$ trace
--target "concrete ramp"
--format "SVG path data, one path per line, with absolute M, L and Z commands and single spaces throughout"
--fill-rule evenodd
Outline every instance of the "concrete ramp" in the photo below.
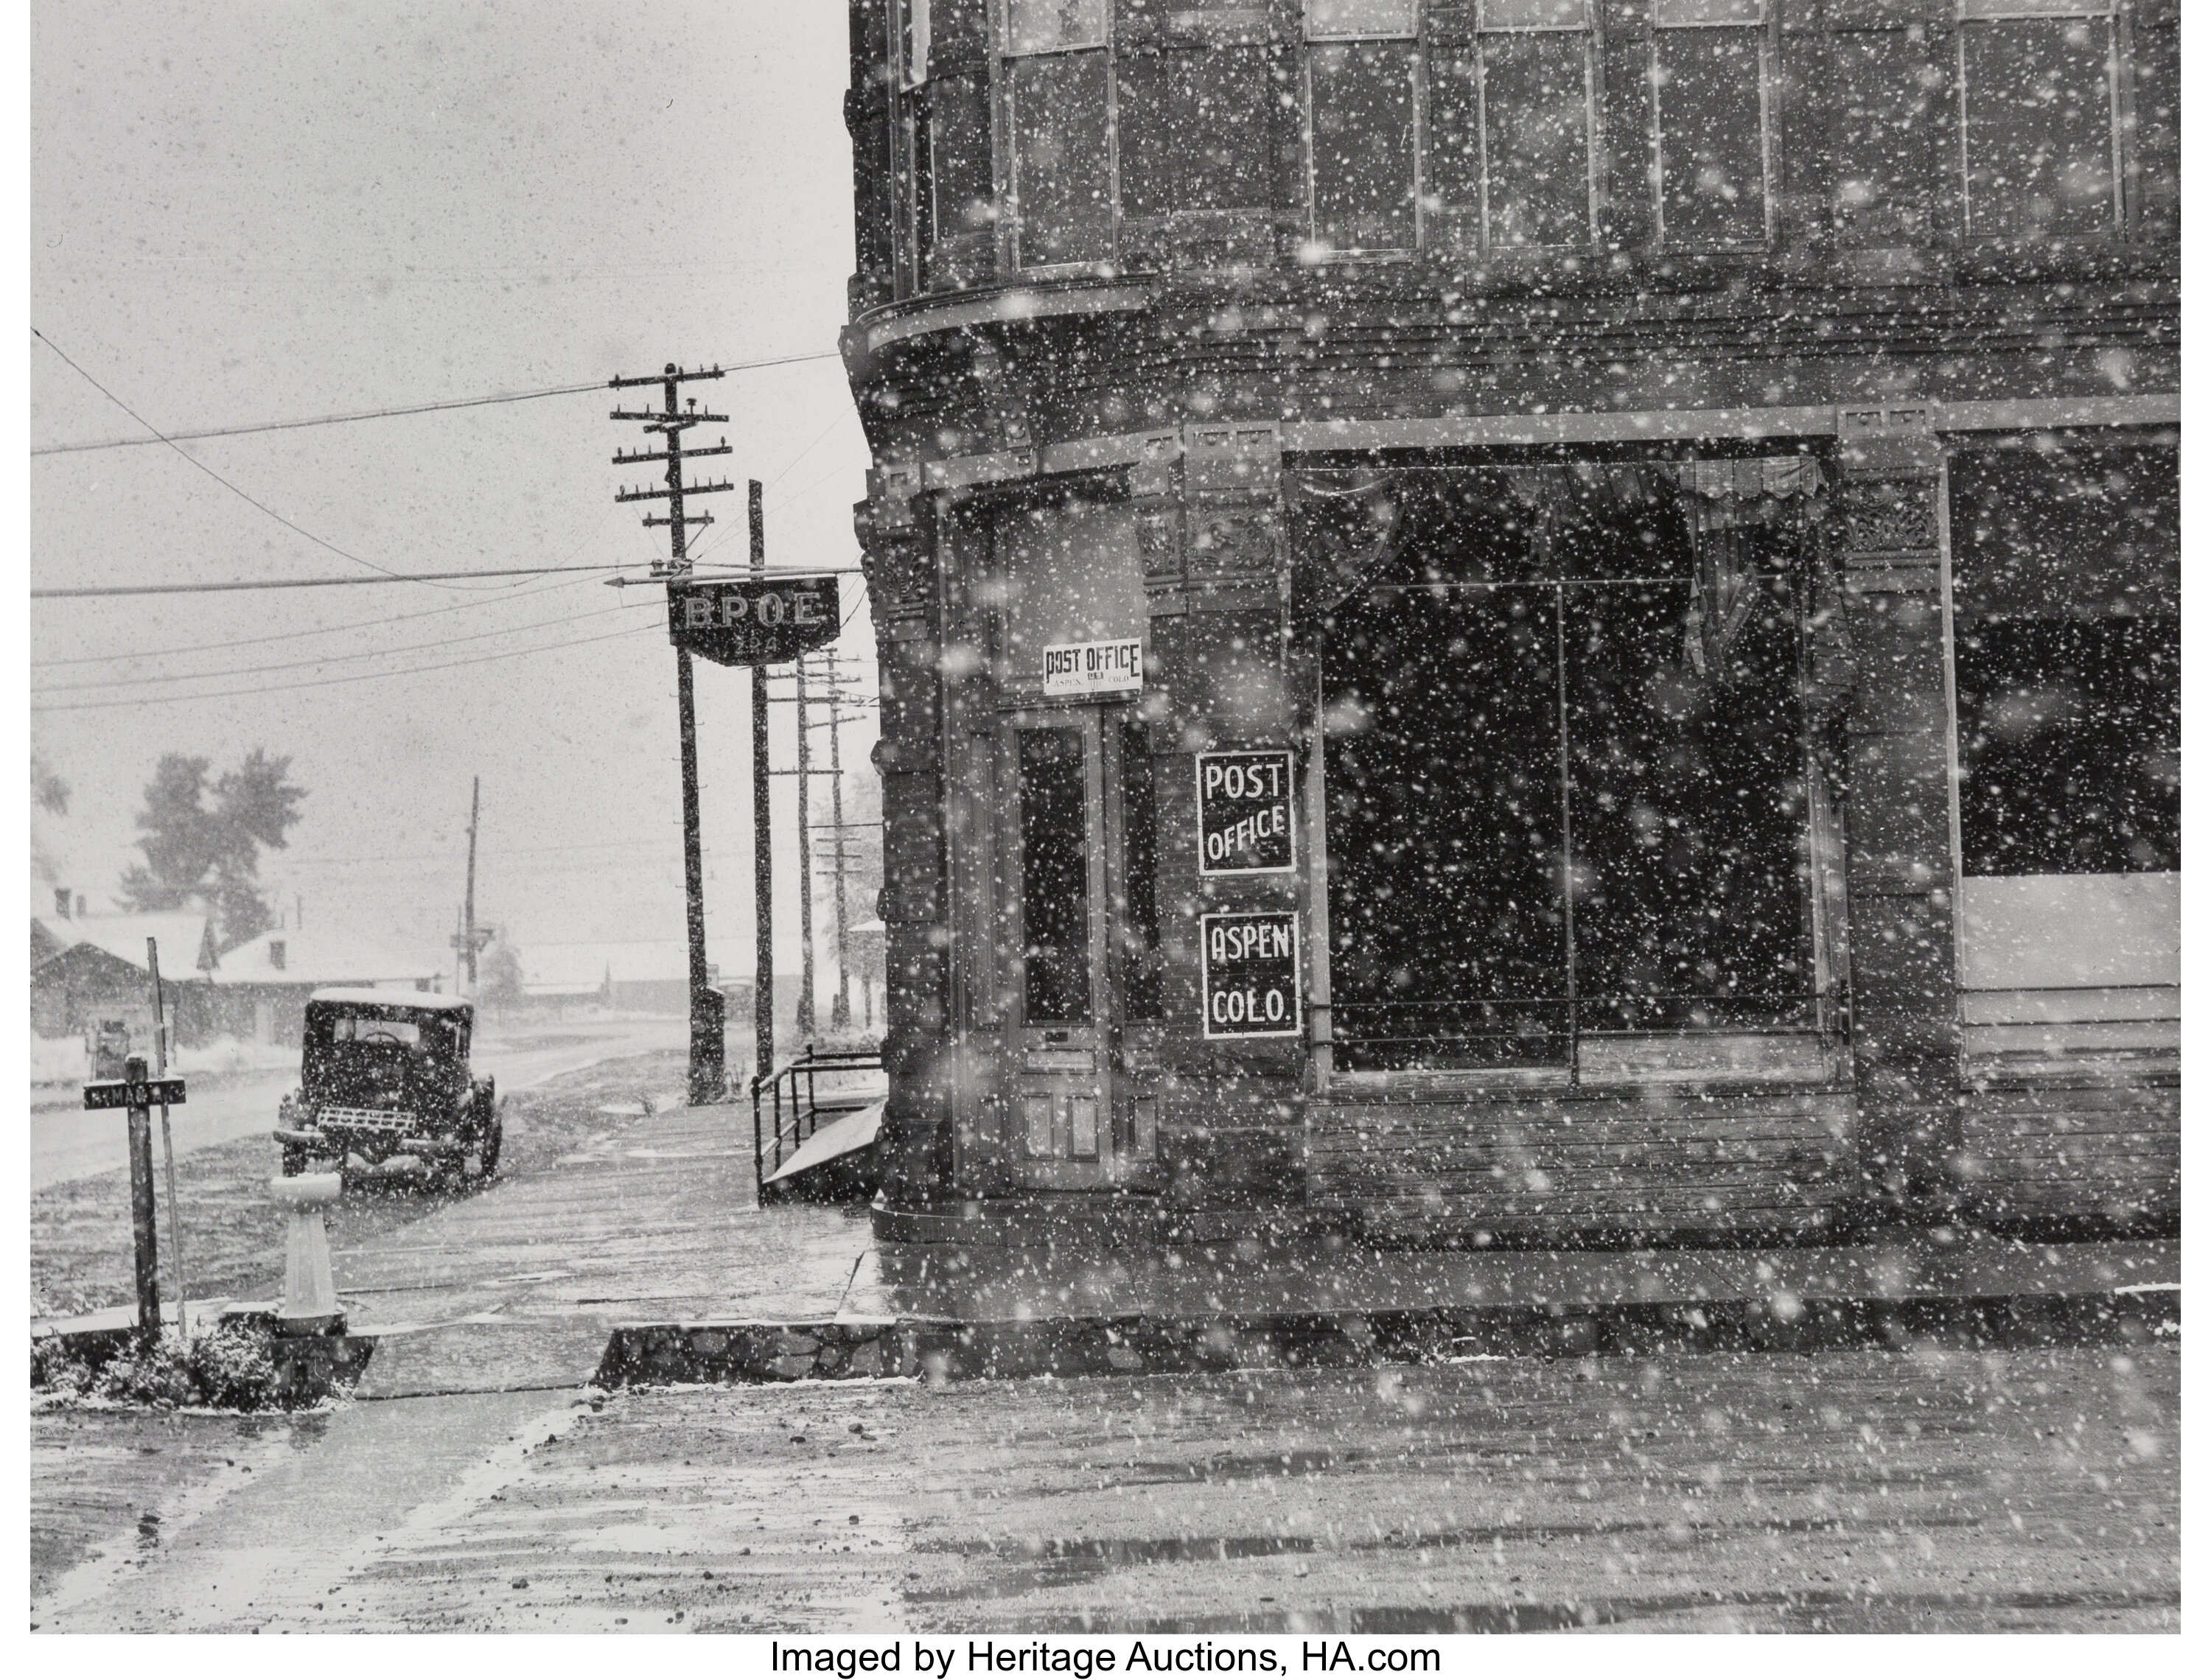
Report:
M 825 1117 L 817 1130 L 762 1183 L 762 1202 L 783 1200 L 840 1201 L 869 1200 L 879 1186 L 880 1172 L 875 1150 L 887 1101 L 879 1098 L 832 1118 Z

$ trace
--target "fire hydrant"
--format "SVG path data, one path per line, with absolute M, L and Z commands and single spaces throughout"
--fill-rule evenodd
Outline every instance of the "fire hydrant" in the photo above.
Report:
M 343 1335 L 346 1321 L 336 1294 L 323 1209 L 340 1198 L 342 1181 L 336 1173 L 276 1178 L 270 1181 L 273 1196 L 290 1209 L 286 1260 L 285 1296 L 277 1318 L 279 1333 L 286 1336 Z

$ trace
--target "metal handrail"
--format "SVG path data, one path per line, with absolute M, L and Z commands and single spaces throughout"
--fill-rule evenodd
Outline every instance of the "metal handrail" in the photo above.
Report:
M 754 1143 L 756 1194 L 764 1192 L 766 1180 L 819 1129 L 821 1112 L 817 1097 L 816 1079 L 819 1075 L 882 1068 L 881 1049 L 818 1050 L 809 1042 L 800 1054 L 765 1078 L 755 1074 L 749 1081 Z M 762 1120 L 762 1088 L 766 1090 L 771 1107 L 771 1124 L 764 1133 Z M 787 1122 L 784 1109 L 784 1086 L 788 1083 L 790 1111 Z M 804 1102 L 799 1100 L 802 1080 L 804 1087 Z

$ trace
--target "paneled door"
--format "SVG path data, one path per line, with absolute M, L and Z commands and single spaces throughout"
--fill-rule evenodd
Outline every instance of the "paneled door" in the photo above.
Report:
M 1029 1189 L 1092 1189 L 1127 1181 L 1151 1153 L 1150 1126 L 1140 1124 L 1121 1063 L 1121 988 L 1113 958 L 1125 915 L 1121 786 L 1124 739 L 1118 710 L 1089 705 L 1030 710 L 1009 718 L 1003 734 L 1001 926 L 1015 994 L 1004 1037 L 1009 1153 L 1016 1182 Z

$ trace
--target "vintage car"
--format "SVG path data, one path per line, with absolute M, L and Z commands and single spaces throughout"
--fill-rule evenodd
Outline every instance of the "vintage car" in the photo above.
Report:
M 474 1007 L 467 1000 L 447 994 L 333 988 L 316 990 L 305 1006 L 300 1088 L 282 1099 L 276 1131 L 284 1175 L 296 1175 L 315 1159 L 334 1160 L 342 1172 L 351 1157 L 372 1167 L 398 1157 L 412 1157 L 433 1180 L 490 1179 L 497 1167 L 503 1137 L 493 1079 L 474 1079 L 468 1062 Z

